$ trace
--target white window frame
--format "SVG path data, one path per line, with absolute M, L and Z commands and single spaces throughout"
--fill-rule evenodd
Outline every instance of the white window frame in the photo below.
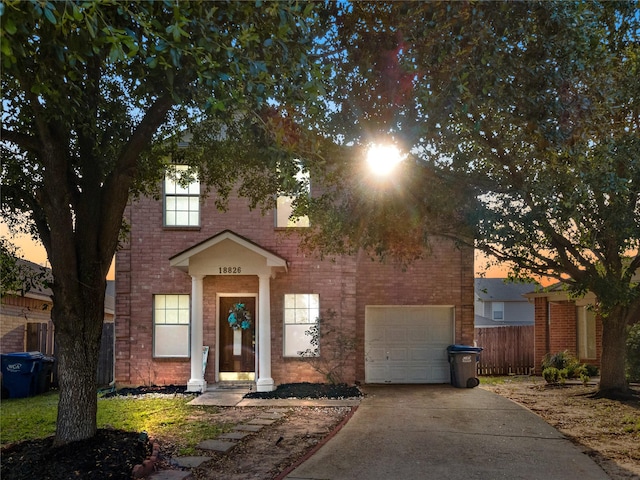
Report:
M 585 306 L 576 307 L 577 311 L 577 321 L 578 359 L 595 360 L 597 357 L 596 334 L 596 317 L 593 311 Z
M 163 187 L 163 223 L 165 227 L 200 227 L 200 181 L 195 177 L 187 186 L 183 186 L 177 181 L 183 173 L 180 172 L 188 172 L 189 166 L 174 164 L 168 167 L 164 178 Z
M 284 295 L 283 336 L 283 357 L 301 357 L 301 352 L 311 349 L 317 348 L 311 344 L 312 336 L 305 334 L 312 326 L 317 325 L 320 314 L 320 300 L 318 294 L 301 293 Z
M 492 302 L 492 319 L 495 321 L 504 321 L 505 319 L 505 308 L 504 302 Z
M 308 216 L 293 218 L 291 216 L 293 212 L 293 203 L 296 197 L 281 195 L 276 198 L 275 221 L 276 228 L 306 228 L 310 225 Z M 304 172 L 300 169 L 296 175 L 296 180 L 299 182 L 304 182 L 307 188 L 307 194 L 310 194 L 310 189 L 309 172 Z
M 190 358 L 190 341 L 191 313 L 190 294 L 154 294 L 153 299 L 153 358 Z

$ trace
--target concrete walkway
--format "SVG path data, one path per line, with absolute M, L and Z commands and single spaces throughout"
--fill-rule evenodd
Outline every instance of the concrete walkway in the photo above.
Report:
M 366 396 L 349 422 L 330 440 L 313 455 L 287 476 L 287 480 L 406 480 L 413 479 L 466 480 L 520 479 L 525 480 L 605 480 L 609 478 L 599 466 L 556 430 L 530 411 L 505 398 L 481 389 L 458 389 L 445 385 L 422 385 L 418 386 L 365 386 Z

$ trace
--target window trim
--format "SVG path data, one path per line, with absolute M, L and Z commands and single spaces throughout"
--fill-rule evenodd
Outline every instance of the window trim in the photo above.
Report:
M 310 221 L 307 215 L 299 217 L 294 220 L 290 219 L 293 212 L 293 208 L 291 204 L 295 201 L 296 197 L 287 195 L 276 195 L 275 199 L 274 218 L 274 224 L 276 229 L 307 228 L 310 226 Z M 311 194 L 310 172 L 303 172 L 300 165 L 298 172 L 296 175 L 296 180 L 301 181 L 306 180 L 307 190 L 307 195 Z M 280 225 L 280 217 L 279 210 L 284 210 L 284 208 L 279 208 L 279 204 L 282 200 L 288 203 L 286 221 L 285 225 Z
M 166 168 L 163 180 L 162 205 L 163 207 L 163 227 L 170 229 L 200 229 L 202 220 L 201 217 L 202 208 L 201 201 L 201 187 L 199 179 L 197 183 L 198 194 L 188 192 L 179 194 L 175 192 L 169 193 L 167 190 L 167 182 L 171 182 L 173 185 L 177 185 L 174 181 L 169 179 L 167 173 L 170 168 L 187 170 L 189 166 L 180 164 L 171 164 Z M 181 198 L 186 198 L 190 208 L 191 200 L 197 196 L 197 224 L 183 223 L 167 224 L 168 212 L 177 217 L 178 212 L 186 213 L 188 218 L 196 211 L 188 209 L 187 211 L 175 209 L 169 210 L 167 207 L 167 200 L 170 198 L 176 199 Z M 193 183 L 186 187 L 188 191 L 192 188 Z
M 152 295 L 152 357 L 155 359 L 183 359 L 191 357 L 191 330 L 192 326 L 191 309 L 191 295 L 182 293 L 161 293 Z M 157 329 L 158 326 L 186 326 L 186 354 L 176 354 L 174 355 L 158 354 L 156 349 L 158 340 Z M 156 323 L 156 316 L 159 310 L 156 307 L 156 298 L 161 296 L 168 297 L 187 297 L 188 306 L 187 309 L 188 323 Z M 183 310 L 185 309 L 178 308 L 178 310 Z M 167 311 L 166 307 L 163 311 Z M 180 303 L 179 298 L 177 303 Z
M 492 302 L 492 320 L 500 322 L 504 322 L 505 320 L 505 303 L 503 302 Z M 496 313 L 501 313 L 501 314 L 500 318 L 496 317 Z M 501 308 L 497 309 L 496 306 L 501 306 Z
M 283 319 L 282 354 L 284 358 L 301 358 L 300 352 L 315 348 L 311 344 L 311 338 L 309 337 L 307 342 L 301 347 L 299 347 L 299 342 L 287 349 L 287 330 L 291 331 L 295 326 L 304 328 L 303 335 L 308 336 L 304 333 L 314 325 L 318 325 L 318 319 L 320 316 L 320 295 L 316 293 L 285 293 L 283 297 Z M 293 310 L 304 310 L 301 308 L 286 308 L 287 298 L 285 298 L 290 295 L 295 296 L 303 295 L 308 296 L 307 304 L 311 305 L 310 297 L 315 297 L 317 305 L 317 310 L 307 305 L 308 315 L 308 322 L 304 323 L 292 322 L 287 322 L 287 312 Z M 303 338 L 299 332 L 303 328 L 295 328 L 298 332 L 298 342 Z M 320 344 L 317 347 L 318 352 L 317 356 L 320 356 Z M 288 352 L 292 349 L 295 349 L 295 354 Z M 294 303 L 297 301 L 294 297 Z
M 598 355 L 597 350 L 597 323 L 596 316 L 593 311 L 589 310 L 587 306 L 578 306 L 576 316 L 577 323 L 576 328 L 577 351 L 579 360 L 596 360 Z

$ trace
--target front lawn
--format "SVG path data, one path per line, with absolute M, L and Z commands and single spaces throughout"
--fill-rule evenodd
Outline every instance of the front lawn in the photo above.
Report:
M 209 406 L 190 406 L 186 404 L 194 397 L 189 395 L 163 396 L 119 396 L 98 399 L 98 411 L 97 420 L 98 428 L 106 428 L 138 432 L 146 431 L 150 437 L 157 438 L 162 437 L 176 439 L 183 449 L 188 450 L 201 441 L 210 438 L 214 438 L 231 427 L 217 415 L 219 409 Z M 4 399 L 1 406 L 0 425 L 0 446 L 17 442 L 48 437 L 55 433 L 58 401 L 58 393 L 54 391 L 33 397 L 18 399 Z M 216 416 L 218 421 L 212 421 L 211 416 Z

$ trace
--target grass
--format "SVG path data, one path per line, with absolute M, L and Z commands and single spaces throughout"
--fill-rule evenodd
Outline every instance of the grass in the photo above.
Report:
M 176 396 L 178 397 L 124 397 L 98 398 L 97 428 L 111 428 L 137 432 L 145 431 L 153 438 L 163 437 L 172 439 L 180 449 L 180 454 L 187 454 L 193 451 L 195 445 L 205 439 L 214 438 L 220 434 L 230 430 L 230 425 L 210 420 L 209 416 L 218 412 L 216 407 L 186 405 L 192 397 Z M 21 441 L 47 437 L 55 433 L 58 402 L 58 393 L 53 391 L 38 396 L 20 399 L 7 399 L 2 401 L 0 415 L 0 446 Z
M 540 377 L 531 376 L 525 375 L 511 375 L 509 376 L 479 376 L 480 384 L 485 385 L 499 385 L 511 383 L 526 382 L 540 382 Z

